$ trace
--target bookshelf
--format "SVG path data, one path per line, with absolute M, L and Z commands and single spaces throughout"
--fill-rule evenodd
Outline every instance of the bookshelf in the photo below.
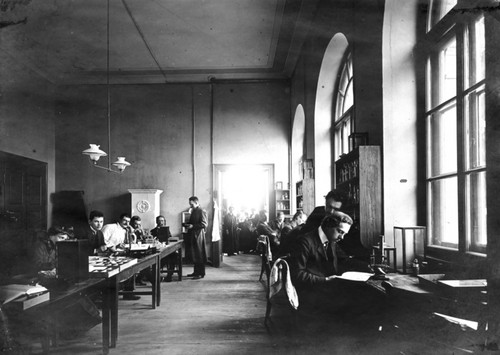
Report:
M 275 209 L 276 215 L 278 212 L 282 212 L 285 214 L 285 218 L 290 216 L 290 190 L 286 189 L 276 189 L 275 192 Z M 274 217 L 270 216 L 270 219 Z
M 296 182 L 296 210 L 299 211 L 301 210 L 308 215 L 313 211 L 315 206 L 314 197 L 314 179 L 310 178 L 304 178 L 306 179 Z
M 361 243 L 366 248 L 370 248 L 377 243 L 378 238 L 382 232 L 382 214 L 381 179 L 380 146 L 360 146 L 349 153 L 342 156 L 335 164 L 335 176 L 336 188 L 346 194 L 349 201 L 346 207 L 346 212 L 353 218 L 354 222 L 352 229 L 358 231 Z

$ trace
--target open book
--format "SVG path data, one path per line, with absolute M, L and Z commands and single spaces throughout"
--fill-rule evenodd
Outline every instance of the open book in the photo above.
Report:
M 337 278 L 352 281 L 366 282 L 366 281 L 375 274 L 371 273 L 353 271 L 347 271 L 349 272 L 345 272 L 341 275 L 334 275 L 334 278 Z
M 34 286 L 30 285 L 12 284 L 4 285 L 0 286 L 0 305 L 4 305 L 14 300 L 24 296 L 28 298 L 34 297 L 41 294 L 48 292 L 48 291 L 45 287 L 38 285 Z

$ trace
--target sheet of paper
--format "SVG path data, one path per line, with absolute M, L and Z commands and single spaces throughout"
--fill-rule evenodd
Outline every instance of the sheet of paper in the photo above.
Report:
M 369 278 L 373 276 L 375 274 L 363 272 L 349 271 L 345 272 L 341 275 L 335 277 L 338 278 L 353 281 L 366 282 Z

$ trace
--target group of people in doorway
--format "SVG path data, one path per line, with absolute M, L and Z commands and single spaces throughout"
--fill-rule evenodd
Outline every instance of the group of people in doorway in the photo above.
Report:
M 232 256 L 243 252 L 247 253 L 255 250 L 258 235 L 264 235 L 269 238 L 272 251 L 276 254 L 281 247 L 287 236 L 292 230 L 304 224 L 308 216 L 302 211 L 298 211 L 290 221 L 286 221 L 284 212 L 278 212 L 275 219 L 269 220 L 267 210 L 262 210 L 257 213 L 253 211 L 250 213 L 241 213 L 236 215 L 234 211 L 234 207 L 230 206 L 223 220 L 223 252 L 229 256 Z

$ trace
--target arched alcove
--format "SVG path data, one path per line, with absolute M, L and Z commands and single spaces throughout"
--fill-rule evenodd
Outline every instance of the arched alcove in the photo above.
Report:
M 316 204 L 323 203 L 323 197 L 333 186 L 333 167 L 334 159 L 332 155 L 333 150 L 332 145 L 332 122 L 334 93 L 337 75 L 341 66 L 343 57 L 348 45 L 348 39 L 341 33 L 337 33 L 332 38 L 325 51 L 322 62 L 319 75 L 316 95 L 314 125 L 315 155 L 315 190 Z
M 302 179 L 300 172 L 300 161 L 302 160 L 304 153 L 304 147 L 305 143 L 304 139 L 305 135 L 305 113 L 302 105 L 300 103 L 296 108 L 293 121 L 292 135 L 291 144 L 292 144 L 291 149 L 292 160 L 291 161 L 291 183 L 292 183 L 290 187 L 292 192 L 291 195 L 291 201 L 292 205 L 291 208 L 293 214 L 296 210 L 296 194 L 295 183 Z

